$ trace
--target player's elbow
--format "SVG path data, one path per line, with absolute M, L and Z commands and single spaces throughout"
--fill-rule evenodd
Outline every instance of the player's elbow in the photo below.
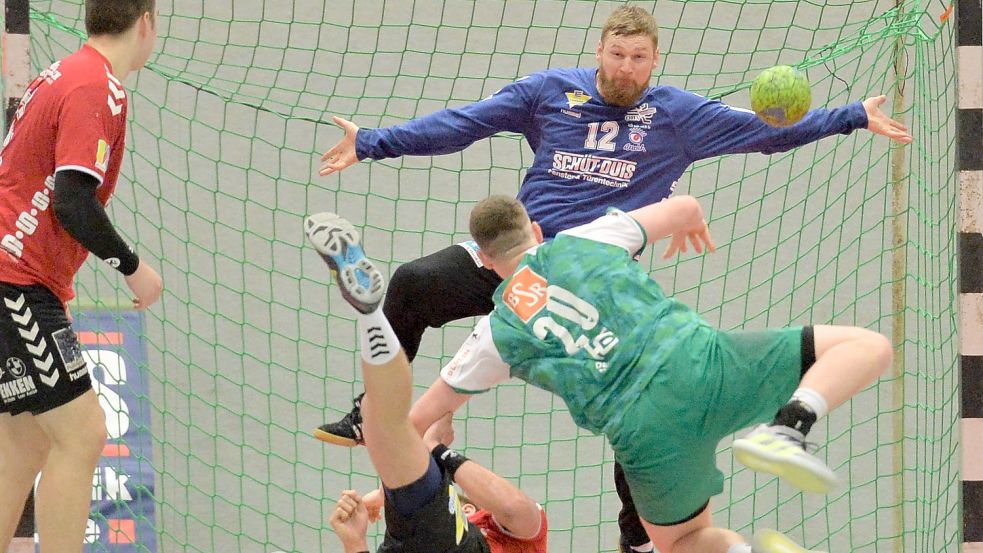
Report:
M 71 225 L 72 217 L 72 211 L 68 203 L 56 194 L 54 200 L 52 203 L 52 213 L 54 214 L 55 218 L 62 226 L 67 228 Z
M 52 204 L 52 212 L 60 224 L 75 238 L 81 230 L 86 218 L 91 215 L 92 209 L 96 206 L 101 206 L 96 198 L 96 190 L 99 185 L 99 181 L 89 174 L 74 170 L 63 170 L 55 174 Z
M 502 505 L 500 513 L 495 514 L 496 520 L 511 533 L 519 538 L 528 539 L 538 535 L 541 527 L 541 520 L 540 507 L 531 499 L 516 488 Z
M 76 206 L 78 202 L 75 195 L 70 193 L 70 189 L 66 186 L 59 186 L 60 183 L 56 180 L 56 186 L 53 194 L 52 205 L 52 212 L 59 223 L 64 227 L 70 226 L 73 221 L 73 214 L 77 211 Z

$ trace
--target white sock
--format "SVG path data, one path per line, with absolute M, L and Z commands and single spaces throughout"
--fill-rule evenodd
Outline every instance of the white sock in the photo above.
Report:
M 358 326 L 360 337 L 361 358 L 368 364 L 377 365 L 385 364 L 395 358 L 401 348 L 400 343 L 381 308 L 371 313 L 358 315 Z
M 739 544 L 735 544 L 730 547 L 727 551 L 727 553 L 753 553 L 753 549 L 749 544 L 745 543 L 741 543 Z
M 816 391 L 808 388 L 799 387 L 794 393 L 791 399 L 799 401 L 809 407 L 815 413 L 817 420 L 827 415 L 829 411 L 828 404 L 825 398 Z
M 652 541 L 639 546 L 630 546 L 630 550 L 642 553 L 649 553 L 654 551 L 654 545 Z

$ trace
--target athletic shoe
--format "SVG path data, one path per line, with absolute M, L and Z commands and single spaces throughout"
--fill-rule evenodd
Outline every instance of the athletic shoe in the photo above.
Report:
M 766 530 L 757 531 L 752 540 L 752 551 L 755 553 L 821 553 L 817 551 L 808 550 L 798 545 L 790 539 L 781 533 L 774 530 Z
M 783 426 L 760 425 L 745 437 L 737 440 L 733 444 L 733 451 L 736 460 L 753 471 L 772 474 L 781 478 L 803 491 L 823 493 L 829 493 L 837 483 L 837 477 L 825 463 L 807 452 L 803 434 L 791 428 Z
M 359 233 L 351 223 L 334 213 L 318 213 L 307 217 L 305 227 L 308 238 L 332 272 L 345 300 L 361 313 L 371 313 L 377 309 L 383 298 L 385 290 L 384 281 L 381 273 L 367 257 L 359 243 Z
M 364 445 L 362 430 L 362 418 L 360 408 L 364 392 L 353 400 L 354 408 L 337 422 L 323 424 L 313 432 L 314 437 L 324 442 L 345 447 L 354 447 L 358 445 Z

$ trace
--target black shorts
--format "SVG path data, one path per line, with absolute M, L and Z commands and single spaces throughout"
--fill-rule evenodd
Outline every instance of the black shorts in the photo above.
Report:
M 814 331 L 814 327 L 810 325 L 802 327 L 801 363 L 800 380 L 804 377 L 806 373 L 816 362 L 816 355 Z
M 15 415 L 25 412 L 40 414 L 70 402 L 93 388 L 78 339 L 69 322 L 62 302 L 46 287 L 39 285 L 16 285 L 0 282 L 0 374 L 0 412 Z
M 403 517 L 388 502 L 384 510 L 386 521 L 386 532 L 384 540 L 377 551 L 381 553 L 490 553 L 490 549 L 480 530 L 468 521 L 449 476 L 444 472 L 442 482 L 433 498 L 413 515 L 409 517 Z M 458 538 L 459 527 L 463 532 Z

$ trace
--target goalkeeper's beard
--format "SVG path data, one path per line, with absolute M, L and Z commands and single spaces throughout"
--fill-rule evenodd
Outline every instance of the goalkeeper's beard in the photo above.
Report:
M 626 84 L 619 84 L 614 80 L 609 78 L 601 67 L 598 72 L 598 88 L 605 102 L 610 105 L 620 107 L 633 107 L 642 96 L 647 87 L 647 84 L 640 84 L 633 82 Z

